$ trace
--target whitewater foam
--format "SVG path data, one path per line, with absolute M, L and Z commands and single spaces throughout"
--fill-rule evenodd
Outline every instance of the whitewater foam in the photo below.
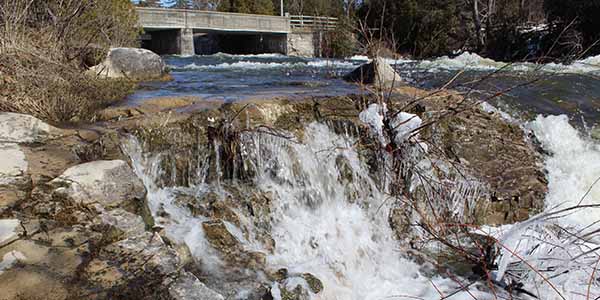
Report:
M 499 269 L 492 273 L 496 280 L 507 282 L 514 280 L 524 284 L 525 289 L 535 293 L 539 299 L 597 299 L 600 295 L 600 288 L 596 281 L 590 281 L 594 272 L 599 255 L 600 238 L 594 231 L 600 227 L 596 223 L 600 218 L 600 209 L 589 207 L 564 213 L 555 214 L 561 210 L 580 205 L 600 205 L 600 187 L 597 182 L 600 177 L 600 146 L 584 138 L 579 131 L 570 125 L 567 116 L 560 116 L 540 116 L 525 126 L 533 131 L 545 150 L 549 153 L 545 158 L 549 190 L 545 200 L 545 211 L 521 223 L 504 226 L 495 230 L 486 229 L 487 233 L 498 239 L 501 249 L 498 261 Z
M 286 62 L 265 62 L 243 61 L 228 63 L 224 63 L 213 65 L 200 65 L 193 63 L 181 67 L 181 66 L 170 65 L 169 68 L 176 70 L 228 70 L 232 69 L 247 70 L 278 69 L 289 69 L 312 68 L 325 68 L 348 69 L 356 67 L 354 63 L 342 61 L 330 60 L 317 60 L 314 61 L 290 63 Z
M 445 56 L 432 60 L 422 60 L 417 64 L 418 68 L 426 69 L 430 72 L 438 72 L 442 70 L 449 70 L 453 71 L 460 70 L 483 71 L 494 71 L 502 69 L 515 72 L 534 72 L 538 71 L 550 73 L 566 74 L 570 73 L 577 74 L 600 73 L 600 56 L 596 56 L 576 61 L 571 64 L 562 64 L 550 63 L 541 65 L 532 63 L 512 63 L 500 62 L 490 59 L 482 57 L 474 53 L 465 52 L 453 58 Z

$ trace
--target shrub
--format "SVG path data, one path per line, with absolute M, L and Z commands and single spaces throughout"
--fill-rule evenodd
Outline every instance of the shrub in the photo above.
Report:
M 50 122 L 75 122 L 91 120 L 96 110 L 124 97 L 133 90 L 134 83 L 123 80 L 105 80 L 84 75 L 85 66 L 98 61 L 105 55 L 111 46 L 131 46 L 136 44 L 138 33 L 136 15 L 129 0 L 16 0 L 0 2 L 0 88 L 0 110 L 30 114 Z

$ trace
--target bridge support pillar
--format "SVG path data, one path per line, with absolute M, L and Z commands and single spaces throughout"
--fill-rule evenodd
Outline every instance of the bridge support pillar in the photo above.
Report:
M 180 44 L 180 55 L 195 55 L 194 40 L 194 36 L 193 29 L 188 28 L 184 28 L 180 30 L 180 36 L 179 40 Z

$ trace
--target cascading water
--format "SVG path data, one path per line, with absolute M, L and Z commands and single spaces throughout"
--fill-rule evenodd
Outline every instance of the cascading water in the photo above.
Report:
M 407 243 L 397 239 L 389 224 L 389 213 L 394 204 L 386 184 L 375 179 L 359 156 L 352 135 L 337 135 L 323 124 L 315 123 L 305 128 L 303 141 L 297 142 L 266 133 L 248 132 L 241 135 L 242 164 L 221 165 L 221 142 L 214 140 L 195 161 L 199 164 L 188 180 L 191 187 L 164 187 L 158 183 L 169 173 L 171 183 L 185 175 L 176 173 L 175 165 L 163 164 L 161 154 L 144 153 L 144 147 L 133 138 L 125 141 L 124 148 L 131 158 L 136 171 L 147 187 L 149 204 L 156 221 L 173 241 L 187 245 L 209 280 L 207 284 L 219 291 L 234 290 L 233 298 L 246 299 L 253 285 L 243 282 L 244 276 L 254 278 L 271 289 L 271 295 L 276 299 L 297 284 L 307 284 L 298 274 L 311 273 L 323 282 L 325 290 L 311 297 L 315 299 L 430 299 L 501 299 L 500 290 L 479 289 L 473 284 L 466 293 L 459 287 L 471 281 L 439 276 L 433 265 L 417 263 L 407 258 Z M 594 205 L 600 203 L 600 152 L 598 145 L 583 137 L 562 117 L 539 117 L 525 127 L 532 129 L 549 155 L 545 159 L 549 185 L 545 212 L 526 222 L 493 229 L 495 237 L 506 247 L 497 261 L 499 269 L 491 275 L 499 283 L 514 280 L 543 299 L 576 299 L 594 299 L 600 295 L 596 285 L 589 285 L 594 269 L 598 242 L 592 224 L 598 220 L 598 211 L 592 208 L 556 215 L 551 212 L 577 204 Z M 338 92 L 345 93 L 355 88 L 342 84 L 322 68 L 325 61 L 306 61 L 284 57 L 234 57 L 219 55 L 212 57 L 170 58 L 176 80 L 140 93 L 140 97 L 177 94 L 200 94 L 209 97 L 233 94 L 255 95 L 267 88 L 280 96 L 283 91 L 311 95 L 330 94 L 333 87 L 340 87 Z M 203 224 L 213 217 L 192 212 L 178 197 L 182 195 L 192 196 L 203 207 L 208 194 L 215 194 L 221 200 L 232 196 L 231 187 L 243 185 L 270 198 L 267 226 L 258 224 L 233 207 L 241 216 L 239 222 L 224 221 L 224 225 L 246 251 L 265 252 L 267 268 L 274 270 L 285 268 L 291 276 L 284 282 L 272 282 L 260 271 L 231 272 L 223 256 L 207 239 Z M 577 103 L 577 113 L 591 122 L 597 122 L 597 103 L 589 100 L 598 93 L 596 81 L 580 74 L 597 74 L 600 67 L 596 56 L 569 66 L 551 65 L 515 64 L 506 69 L 508 74 L 492 79 L 500 85 L 514 85 L 518 74 L 551 73 L 558 77 L 510 92 L 521 108 L 530 112 L 551 114 L 572 113 L 562 99 Z M 467 70 L 473 77 L 503 68 L 506 64 L 487 60 L 468 53 L 455 58 L 441 58 L 434 61 L 396 61 L 404 78 L 419 81 L 419 73 L 433 82 L 424 86 L 436 86 L 437 77 L 443 84 L 459 70 Z M 437 206 L 431 209 L 468 215 L 473 201 L 486 194 L 486 186 L 468 180 L 453 182 L 439 182 L 443 190 L 421 187 Z M 352 60 L 329 64 L 338 74 L 344 73 L 362 62 Z M 426 174 L 432 169 L 431 164 L 424 160 L 406 163 L 403 175 L 413 167 Z M 223 177 L 252 168 L 252 183 Z M 273 240 L 274 247 L 270 247 L 260 236 L 266 230 Z M 314 81 L 326 81 L 325 89 L 314 88 Z M 418 177 L 412 176 L 412 188 L 419 187 Z M 529 298 L 523 293 L 512 297 Z
M 354 147 L 355 137 L 334 134 L 325 124 L 313 123 L 304 129 L 304 144 L 264 133 L 249 133 L 242 136 L 243 149 L 256 171 L 255 185 L 258 190 L 271 195 L 271 235 L 275 243 L 274 251 L 270 252 L 260 243 L 252 240 L 252 235 L 246 235 L 232 224 L 228 226 L 241 243 L 247 247 L 267 253 L 267 267 L 274 270 L 285 268 L 292 277 L 282 283 L 271 283 L 271 293 L 276 300 L 282 289 L 292 290 L 297 284 L 307 283 L 293 274 L 311 273 L 322 281 L 324 289 L 320 294 L 312 294 L 313 299 L 335 300 L 340 299 L 440 299 L 440 293 L 453 296 L 447 299 L 472 299 L 467 292 L 460 292 L 459 279 L 433 276 L 432 265 L 420 265 L 405 257 L 404 245 L 396 240 L 388 221 L 388 215 L 393 202 L 387 194 L 385 185 L 375 183 Z M 124 142 L 124 148 L 133 161 L 135 170 L 147 186 L 150 206 L 159 226 L 163 226 L 171 239 L 187 245 L 211 276 L 227 281 L 226 268 L 216 250 L 207 242 L 201 224 L 208 218 L 193 216 L 186 207 L 178 205 L 174 195 L 184 190 L 188 193 L 198 195 L 210 190 L 218 190 L 219 185 L 236 184 L 232 182 L 202 182 L 192 188 L 159 188 L 155 183 L 160 176 L 160 156 L 144 154 L 141 146 L 134 137 Z M 471 293 L 482 299 L 489 299 L 486 293 L 472 289 Z M 237 297 L 242 300 L 247 293 L 237 285 Z M 253 228 L 248 222 L 241 222 L 244 228 Z

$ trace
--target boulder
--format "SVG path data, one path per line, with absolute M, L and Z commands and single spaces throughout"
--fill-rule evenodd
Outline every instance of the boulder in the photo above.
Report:
M 351 82 L 373 85 L 377 88 L 390 88 L 404 85 L 402 78 L 382 57 L 376 57 L 369 63 L 367 63 L 359 67 L 344 77 L 344 80 Z
M 0 142 L 17 143 L 37 143 L 42 142 L 50 138 L 60 135 L 62 131 L 32 116 L 23 114 L 4 112 L 0 112 Z
M 28 164 L 25 153 L 24 153 L 19 145 L 15 144 L 0 144 L 0 212 L 1 212 L 15 205 L 20 200 L 24 199 L 27 195 L 30 185 L 30 179 L 27 174 L 28 168 Z
M 263 268 L 266 264 L 266 254 L 262 252 L 249 249 L 246 244 L 248 243 L 243 236 L 241 231 L 232 224 L 222 220 L 203 221 L 202 225 L 207 239 L 212 246 L 220 252 L 229 264 L 249 268 Z
M 169 293 L 173 300 L 193 300 L 197 299 L 210 300 L 224 300 L 225 298 L 221 295 L 207 287 L 201 282 L 192 274 L 188 272 L 184 272 L 169 288 Z
M 140 179 L 136 176 L 131 168 L 125 161 L 119 160 L 114 160 L 110 161 L 96 161 L 75 166 L 68 169 L 61 175 L 50 182 L 51 186 L 56 187 L 55 192 L 60 195 L 79 203 L 88 205 L 93 204 L 98 204 L 105 208 L 114 208 L 122 206 L 129 206 L 129 201 L 134 200 L 141 200 L 145 198 L 145 188 Z
M 88 72 L 91 74 L 106 78 L 126 78 L 140 80 L 160 79 L 167 74 L 165 64 L 161 57 L 150 50 L 135 48 L 114 48 L 109 51 L 106 59 L 101 63 L 91 68 Z

